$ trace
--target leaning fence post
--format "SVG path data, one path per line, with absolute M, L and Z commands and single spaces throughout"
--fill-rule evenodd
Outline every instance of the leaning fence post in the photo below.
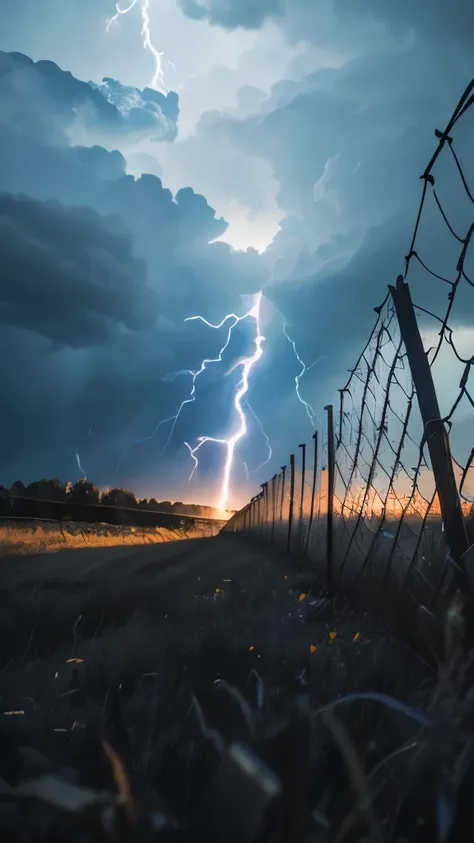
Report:
M 395 287 L 389 285 L 397 316 L 402 339 L 404 343 L 416 393 L 424 429 L 422 444 L 427 444 L 441 510 L 441 514 L 450 554 L 455 563 L 455 569 L 459 588 L 466 593 L 468 589 L 466 573 L 463 567 L 462 558 L 468 547 L 466 528 L 453 469 L 449 440 L 441 416 L 431 370 L 420 333 L 408 285 L 400 274 Z
M 311 532 L 314 514 L 314 509 L 317 475 L 318 453 L 318 431 L 313 432 L 314 448 L 313 475 L 311 502 L 310 515 L 305 548 L 305 556 L 307 555 Z
M 335 472 L 334 422 L 333 417 L 333 405 L 328 405 L 324 408 L 327 412 L 327 431 L 328 453 L 328 492 L 327 515 L 326 555 L 327 577 L 327 588 L 330 596 L 332 593 L 333 551 L 333 524 L 334 502 Z
M 291 537 L 293 518 L 294 501 L 295 479 L 295 455 L 291 453 L 290 458 L 290 496 L 289 511 L 288 528 L 287 545 L 286 549 L 288 553 L 290 551 Z
M 279 520 L 282 521 L 283 519 L 284 493 L 285 495 L 285 481 L 287 465 L 281 467 L 282 477 L 281 490 L 281 494 L 280 511 Z

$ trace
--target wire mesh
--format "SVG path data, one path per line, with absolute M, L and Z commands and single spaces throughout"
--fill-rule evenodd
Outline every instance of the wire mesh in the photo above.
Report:
M 293 496 L 289 465 L 262 487 L 262 493 L 229 521 L 225 530 L 251 529 L 324 569 L 331 555 L 331 580 L 336 591 L 363 590 L 376 599 L 396 588 L 418 605 L 432 604 L 449 589 L 452 581 L 439 498 L 427 449 L 427 425 L 423 423 L 391 292 L 377 308 L 374 327 L 334 405 L 334 442 L 328 440 L 328 429 L 318 430 L 309 446 L 296 448 Z M 421 199 L 404 268 L 404 278 L 410 285 L 416 315 L 430 367 L 451 452 L 455 478 L 470 543 L 474 543 L 474 159 L 471 151 L 474 128 L 474 78 L 461 98 L 444 132 L 434 131 L 439 144 L 421 177 Z M 334 489 L 330 488 L 327 470 L 334 456 Z M 328 543 L 328 512 L 333 511 L 331 536 Z

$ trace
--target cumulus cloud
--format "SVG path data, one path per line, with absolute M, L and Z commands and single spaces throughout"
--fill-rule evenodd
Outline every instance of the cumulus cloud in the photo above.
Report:
M 213 23 L 229 28 L 239 27 L 258 28 L 269 18 L 276 20 L 292 33 L 304 38 L 312 37 L 317 41 L 328 34 L 326 26 L 329 19 L 344 25 L 348 20 L 352 28 L 362 18 L 374 18 L 388 24 L 397 36 L 414 31 L 420 39 L 451 36 L 467 45 L 471 43 L 474 29 L 474 10 L 469 0 L 454 0 L 448 5 L 442 0 L 420 0 L 416 3 L 406 0 L 395 3 L 390 0 L 321 0 L 317 3 L 308 0 L 178 0 L 184 13 L 195 19 L 208 19 Z
M 230 137 L 234 146 L 270 165 L 279 186 L 278 205 L 287 216 L 265 258 L 271 266 L 274 280 L 279 282 L 278 295 L 282 307 L 284 294 L 295 317 L 298 305 L 295 282 L 304 277 L 306 290 L 313 284 L 314 306 L 324 317 L 323 336 L 329 324 L 325 298 L 317 299 L 327 278 L 328 286 L 349 277 L 347 295 L 354 295 L 352 288 L 357 282 L 357 302 L 369 315 L 375 283 L 388 284 L 401 269 L 420 192 L 419 176 L 432 153 L 432 129 L 444 125 L 469 77 L 469 57 L 453 46 L 449 53 L 449 71 L 434 62 L 434 44 L 401 41 L 396 49 L 366 53 L 344 62 L 340 67 L 324 68 L 303 78 L 276 86 L 259 114 L 244 118 L 226 116 L 212 118 L 221 133 Z M 373 242 L 382 241 L 387 257 L 383 260 L 383 278 L 372 260 Z M 311 309 L 302 305 L 299 321 L 303 327 Z M 343 331 L 340 342 L 353 343 L 353 332 Z M 357 266 L 359 280 L 345 270 Z M 460 139 L 468 153 L 469 143 Z
M 123 127 L 132 131 L 148 132 L 152 141 L 162 140 L 173 141 L 176 137 L 178 128 L 179 106 L 178 94 L 172 91 L 165 95 L 151 88 L 140 90 L 135 87 L 123 85 L 120 81 L 105 77 L 100 84 L 90 81 L 89 86 L 100 93 L 107 101 L 117 108 L 122 118 Z
M 53 129 L 58 140 L 70 124 L 79 122 L 89 133 L 121 135 L 143 133 L 152 134 L 155 140 L 171 140 L 176 136 L 179 111 L 177 93 L 171 92 L 166 96 L 147 88 L 142 91 L 122 84 L 108 77 L 100 84 L 89 83 L 76 79 L 69 71 L 64 71 L 53 62 L 43 60 L 35 62 L 21 53 L 7 53 L 0 51 L 0 98 L 8 107 L 8 112 L 22 128 L 31 127 L 32 121 L 36 120 L 36 128 L 50 137 Z M 25 106 L 28 100 L 30 107 L 27 111 Z
M 226 311 L 240 308 L 240 294 L 256 292 L 263 284 L 267 274 L 261 258 L 254 251 L 235 253 L 225 243 L 215 242 L 226 230 L 226 221 L 216 214 L 204 197 L 185 185 L 173 195 L 156 175 L 128 176 L 123 154 L 96 146 L 71 146 L 63 128 L 71 110 L 67 92 L 60 103 L 58 91 L 71 91 L 68 80 L 46 94 L 41 84 L 35 101 L 34 82 L 0 87 L 3 105 L 0 121 L 0 249 L 3 271 L 0 293 L 1 346 L 10 363 L 0 376 L 0 387 L 5 400 L 4 436 L 0 445 L 4 482 L 54 473 L 66 477 L 76 475 L 75 452 L 79 450 L 83 464 L 99 483 L 133 483 L 139 492 L 150 477 L 155 494 L 179 496 L 189 469 L 189 456 L 181 441 L 196 436 L 195 417 L 185 413 L 164 462 L 158 457 L 170 427 L 150 439 L 158 421 L 173 414 L 190 389 L 190 375 L 167 380 L 168 373 L 198 367 L 201 359 L 218 349 L 222 337 L 199 330 L 194 322 L 185 327 L 183 319 L 198 312 L 217 322 Z M 227 419 L 225 405 L 212 377 L 203 386 L 207 399 L 196 407 L 204 428 L 210 405 L 214 405 L 214 419 Z M 167 469 L 159 486 L 156 480 L 156 468 Z M 133 441 L 146 439 L 147 443 L 128 450 Z M 33 354 L 34 366 L 26 363 Z
M 229 28 L 240 26 L 251 28 L 260 28 L 267 17 L 281 14 L 284 6 L 284 0 L 240 0 L 198 0 L 178 0 L 181 8 L 188 16 L 198 20 L 208 18 L 213 22 Z
M 57 202 L 40 202 L 31 198 L 0 194 L 0 259 L 2 266 L 0 285 L 0 320 L 5 324 L 21 326 L 57 342 L 74 347 L 84 347 L 105 342 L 119 325 L 134 331 L 149 327 L 157 316 L 157 298 L 145 284 L 145 263 L 133 255 L 131 237 L 116 221 L 105 220 L 89 208 L 65 208 Z
M 336 57 L 318 70 L 282 80 L 254 113 L 213 115 L 214 131 L 251 159 L 270 166 L 279 187 L 276 200 L 284 215 L 280 230 L 265 255 L 274 282 L 265 291 L 286 318 L 307 362 L 327 354 L 323 367 L 314 367 L 305 380 L 305 386 L 315 403 L 322 405 L 344 380 L 344 370 L 352 364 L 374 318 L 373 310 L 403 268 L 422 188 L 419 179 L 434 147 L 433 130 L 443 128 L 473 72 L 468 48 L 473 36 L 474 11 L 466 0 L 407 3 L 337 0 L 271 0 L 247 4 L 232 0 L 181 1 L 184 12 L 224 27 L 258 27 L 271 18 L 291 40 L 303 39 L 309 50 L 323 46 Z M 430 266 L 450 278 L 455 273 L 456 249 L 435 208 L 427 207 L 419 242 L 420 252 Z M 437 173 L 438 190 L 457 230 L 465 232 L 467 216 L 460 211 L 464 191 L 448 160 L 443 160 Z M 441 313 L 446 307 L 447 288 L 416 266 L 410 275 L 414 299 Z M 470 183 L 474 177 L 472 154 L 473 122 L 469 119 L 456 130 L 457 148 Z M 457 327 L 473 323 L 473 305 L 466 293 L 451 316 Z M 273 400 L 267 392 L 262 418 L 273 435 L 271 416 Z
M 258 28 L 271 19 L 289 43 L 304 43 L 298 58 L 269 93 L 256 77 L 230 108 L 214 109 L 172 145 L 133 149 L 130 172 L 155 172 L 137 179 L 127 173 L 127 133 L 120 128 L 128 114 L 154 136 L 148 122 L 159 102 L 108 78 L 94 93 L 115 113 L 118 128 L 108 133 L 124 154 L 90 147 L 85 135 L 79 148 L 63 137 L 64 108 L 56 104 L 36 114 L 27 89 L 10 103 L 0 134 L 0 188 L 28 192 L 39 199 L 56 197 L 66 204 L 85 203 L 102 215 L 120 215 L 133 237 L 134 253 L 146 259 L 149 287 L 157 293 L 161 319 L 136 331 L 114 330 L 100 347 L 56 351 L 50 366 L 26 320 L 14 330 L 42 361 L 44 378 L 52 371 L 65 400 L 56 399 L 55 415 L 43 408 L 38 441 L 48 444 L 47 420 L 56 433 L 63 461 L 80 444 L 101 482 L 109 482 L 114 462 L 131 441 L 149 438 L 160 418 L 168 417 L 187 393 L 190 375 L 162 380 L 171 372 L 195 367 L 201 357 L 218 350 L 220 337 L 194 322 L 183 327 L 183 319 L 198 312 L 217 323 L 226 311 L 242 309 L 239 296 L 262 288 L 282 315 L 265 324 L 266 350 L 250 398 L 274 444 L 277 461 L 290 444 L 309 437 L 307 418 L 294 403 L 293 380 L 299 370 L 280 329 L 283 316 L 306 362 L 326 356 L 304 379 L 303 392 L 319 408 L 333 397 L 366 334 L 377 306 L 403 265 L 420 191 L 419 176 L 433 149 L 432 129 L 442 128 L 472 71 L 459 29 L 463 20 L 467 36 L 473 15 L 465 3 L 374 3 L 370 0 L 251 0 L 180 0 L 181 8 L 190 16 L 228 28 Z M 200 387 L 200 400 L 180 422 L 168 464 L 158 461 L 163 438 L 136 445 L 122 465 L 135 481 L 164 467 L 183 482 L 188 455 L 177 447 L 183 439 L 211 433 L 228 420 L 225 397 L 229 379 L 217 390 L 213 371 Z M 233 201 L 253 220 L 272 209 L 282 228 L 263 257 L 251 250 L 237 254 L 218 239 L 226 235 L 225 213 L 212 210 Z M 419 243 L 438 269 L 452 271 L 454 253 L 430 210 Z M 413 276 L 414 291 L 436 309 L 447 292 L 418 273 Z M 449 171 L 438 185 L 457 222 L 462 220 Z M 472 178 L 472 130 L 460 131 L 460 151 Z M 472 322 L 472 307 L 465 299 L 455 315 L 458 325 Z M 255 443 L 246 455 L 251 466 L 260 463 L 261 448 Z M 22 398 L 25 415 L 34 411 L 26 393 Z M 265 467 L 261 480 L 278 465 Z M 66 388 L 67 372 L 76 387 Z M 31 125 L 38 129 L 32 142 Z

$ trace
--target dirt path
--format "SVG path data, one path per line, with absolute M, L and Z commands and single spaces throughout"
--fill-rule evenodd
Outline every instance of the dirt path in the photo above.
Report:
M 251 571 L 251 579 L 260 579 L 264 569 L 269 572 L 273 555 L 242 540 L 226 535 L 212 538 L 194 539 L 133 547 L 91 548 L 77 549 L 19 557 L 5 557 L 0 564 L 0 569 L 4 586 L 42 585 L 53 579 L 65 580 L 91 584 L 95 581 L 109 578 L 115 582 L 131 578 L 140 577 L 142 588 L 146 578 L 154 584 L 179 580 L 186 576 L 228 578 L 238 573 L 248 581 Z
M 194 612 L 201 597 L 207 601 L 231 599 L 273 601 L 277 594 L 287 590 L 291 567 L 288 558 L 274 553 L 263 546 L 253 544 L 240 537 L 224 534 L 213 538 L 193 539 L 136 547 L 88 548 L 2 559 L 0 566 L 2 591 L 9 605 L 19 602 L 29 607 L 42 605 L 44 613 L 49 616 L 49 607 L 55 615 L 61 607 L 70 615 L 95 618 L 99 614 L 103 623 L 122 622 L 142 608 L 150 609 L 159 616 L 173 618 L 178 622 Z

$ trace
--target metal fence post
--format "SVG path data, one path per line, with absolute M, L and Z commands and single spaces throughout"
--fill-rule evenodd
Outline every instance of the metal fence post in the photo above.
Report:
M 275 474 L 272 479 L 272 517 L 271 536 L 271 540 L 274 540 L 275 525 L 276 513 L 276 502 L 277 474 Z
M 287 465 L 281 467 L 282 476 L 281 491 L 281 496 L 280 509 L 279 520 L 282 521 L 283 519 L 284 493 L 285 495 L 285 481 Z
M 455 571 L 460 589 L 467 594 L 468 586 L 462 558 L 468 547 L 466 528 L 453 469 L 449 441 L 440 411 L 431 371 L 420 333 L 408 285 L 400 274 L 395 287 L 389 286 L 397 315 L 401 336 L 404 343 L 416 393 L 424 428 L 422 444 L 427 444 L 441 510 L 442 519 L 450 554 L 456 564 Z
M 318 433 L 316 430 L 313 435 L 314 447 L 313 476 L 311 500 L 310 516 L 305 548 L 305 556 L 307 555 L 309 544 L 314 514 L 314 508 L 316 487 L 317 475 L 318 451 Z
M 300 498 L 299 519 L 299 551 L 301 555 L 303 555 L 304 533 L 304 524 L 303 520 L 305 479 L 306 465 L 306 443 L 302 443 L 298 446 L 302 452 L 302 467 L 301 490 Z
M 327 412 L 327 430 L 328 452 L 328 493 L 327 516 L 326 557 L 326 563 L 327 569 L 326 573 L 327 579 L 327 587 L 329 595 L 332 595 L 333 552 L 333 525 L 334 503 L 335 471 L 335 455 L 334 432 L 333 405 L 328 405 L 324 408 Z
M 264 522 L 265 504 L 265 485 L 261 483 L 261 491 L 259 497 L 259 524 L 261 529 L 263 529 Z
M 264 507 L 263 506 L 264 514 L 264 522 L 266 527 L 268 523 L 268 480 L 262 484 L 263 493 L 263 497 Z
M 290 498 L 289 511 L 288 528 L 287 545 L 286 549 L 289 553 L 291 542 L 291 536 L 293 520 L 294 499 L 295 481 L 295 455 L 291 453 L 290 458 Z
M 306 445 L 307 444 L 303 443 L 298 446 L 302 451 L 302 474 L 301 489 L 300 504 L 299 517 L 302 522 L 303 517 L 304 495 L 305 474 L 306 466 Z

